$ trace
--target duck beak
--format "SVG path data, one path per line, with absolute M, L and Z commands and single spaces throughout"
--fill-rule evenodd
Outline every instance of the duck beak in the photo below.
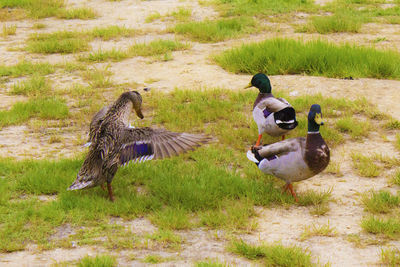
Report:
M 322 117 L 321 113 L 316 113 L 314 121 L 319 125 L 324 125 L 323 120 L 322 122 Z
M 251 82 L 245 87 L 244 88 L 244 89 L 248 89 L 249 88 L 254 86 L 251 84 Z
M 136 111 L 135 109 L 137 116 L 141 119 L 145 118 L 144 117 L 142 113 L 141 109 L 137 109 Z

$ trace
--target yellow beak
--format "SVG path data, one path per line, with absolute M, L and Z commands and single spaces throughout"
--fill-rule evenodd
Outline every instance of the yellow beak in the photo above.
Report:
M 254 86 L 251 84 L 251 82 L 245 87 L 244 88 L 244 89 L 248 89 L 249 88 Z
M 316 113 L 314 121 L 319 125 L 323 125 L 322 117 L 321 113 Z

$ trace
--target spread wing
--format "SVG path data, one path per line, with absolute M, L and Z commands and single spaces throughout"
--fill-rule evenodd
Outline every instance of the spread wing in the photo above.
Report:
M 305 151 L 306 139 L 303 137 L 299 137 L 297 138 L 293 138 L 282 141 L 268 145 L 262 147 L 258 152 L 263 158 L 267 158 L 275 156 L 280 156 L 280 155 L 295 151 L 301 150 L 302 152 Z
M 173 132 L 163 129 L 154 129 L 147 127 L 142 128 L 125 128 L 121 136 L 120 164 L 125 164 L 132 160 L 138 161 L 140 162 L 152 159 L 160 159 L 169 157 L 180 154 L 193 149 L 208 141 L 210 139 L 203 135 Z

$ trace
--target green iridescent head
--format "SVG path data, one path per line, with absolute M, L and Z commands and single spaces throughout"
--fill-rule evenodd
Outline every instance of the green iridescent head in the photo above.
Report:
M 244 88 L 254 87 L 253 86 L 259 89 L 260 93 L 271 93 L 271 86 L 269 78 L 264 74 L 262 73 L 258 73 L 252 77 L 251 81 L 247 87 Z
M 320 126 L 324 124 L 322 120 L 322 114 L 320 105 L 316 104 L 313 104 L 310 109 L 309 113 L 308 114 L 308 131 L 311 132 L 318 132 L 319 130 Z

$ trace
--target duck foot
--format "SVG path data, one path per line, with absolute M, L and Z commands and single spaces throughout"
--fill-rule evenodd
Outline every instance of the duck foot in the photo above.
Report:
M 289 189 L 291 194 L 294 198 L 297 203 L 298 201 L 298 199 L 296 193 L 294 192 L 293 185 L 290 183 L 288 183 L 284 186 L 283 191 L 284 192 L 285 192 Z
M 103 184 L 100 185 L 100 186 L 103 191 L 106 191 L 105 185 Z
M 114 197 L 112 188 L 111 183 L 107 182 L 107 186 L 109 195 L 110 201 L 114 202 L 115 198 Z
M 285 135 L 282 135 L 282 141 L 285 140 Z

